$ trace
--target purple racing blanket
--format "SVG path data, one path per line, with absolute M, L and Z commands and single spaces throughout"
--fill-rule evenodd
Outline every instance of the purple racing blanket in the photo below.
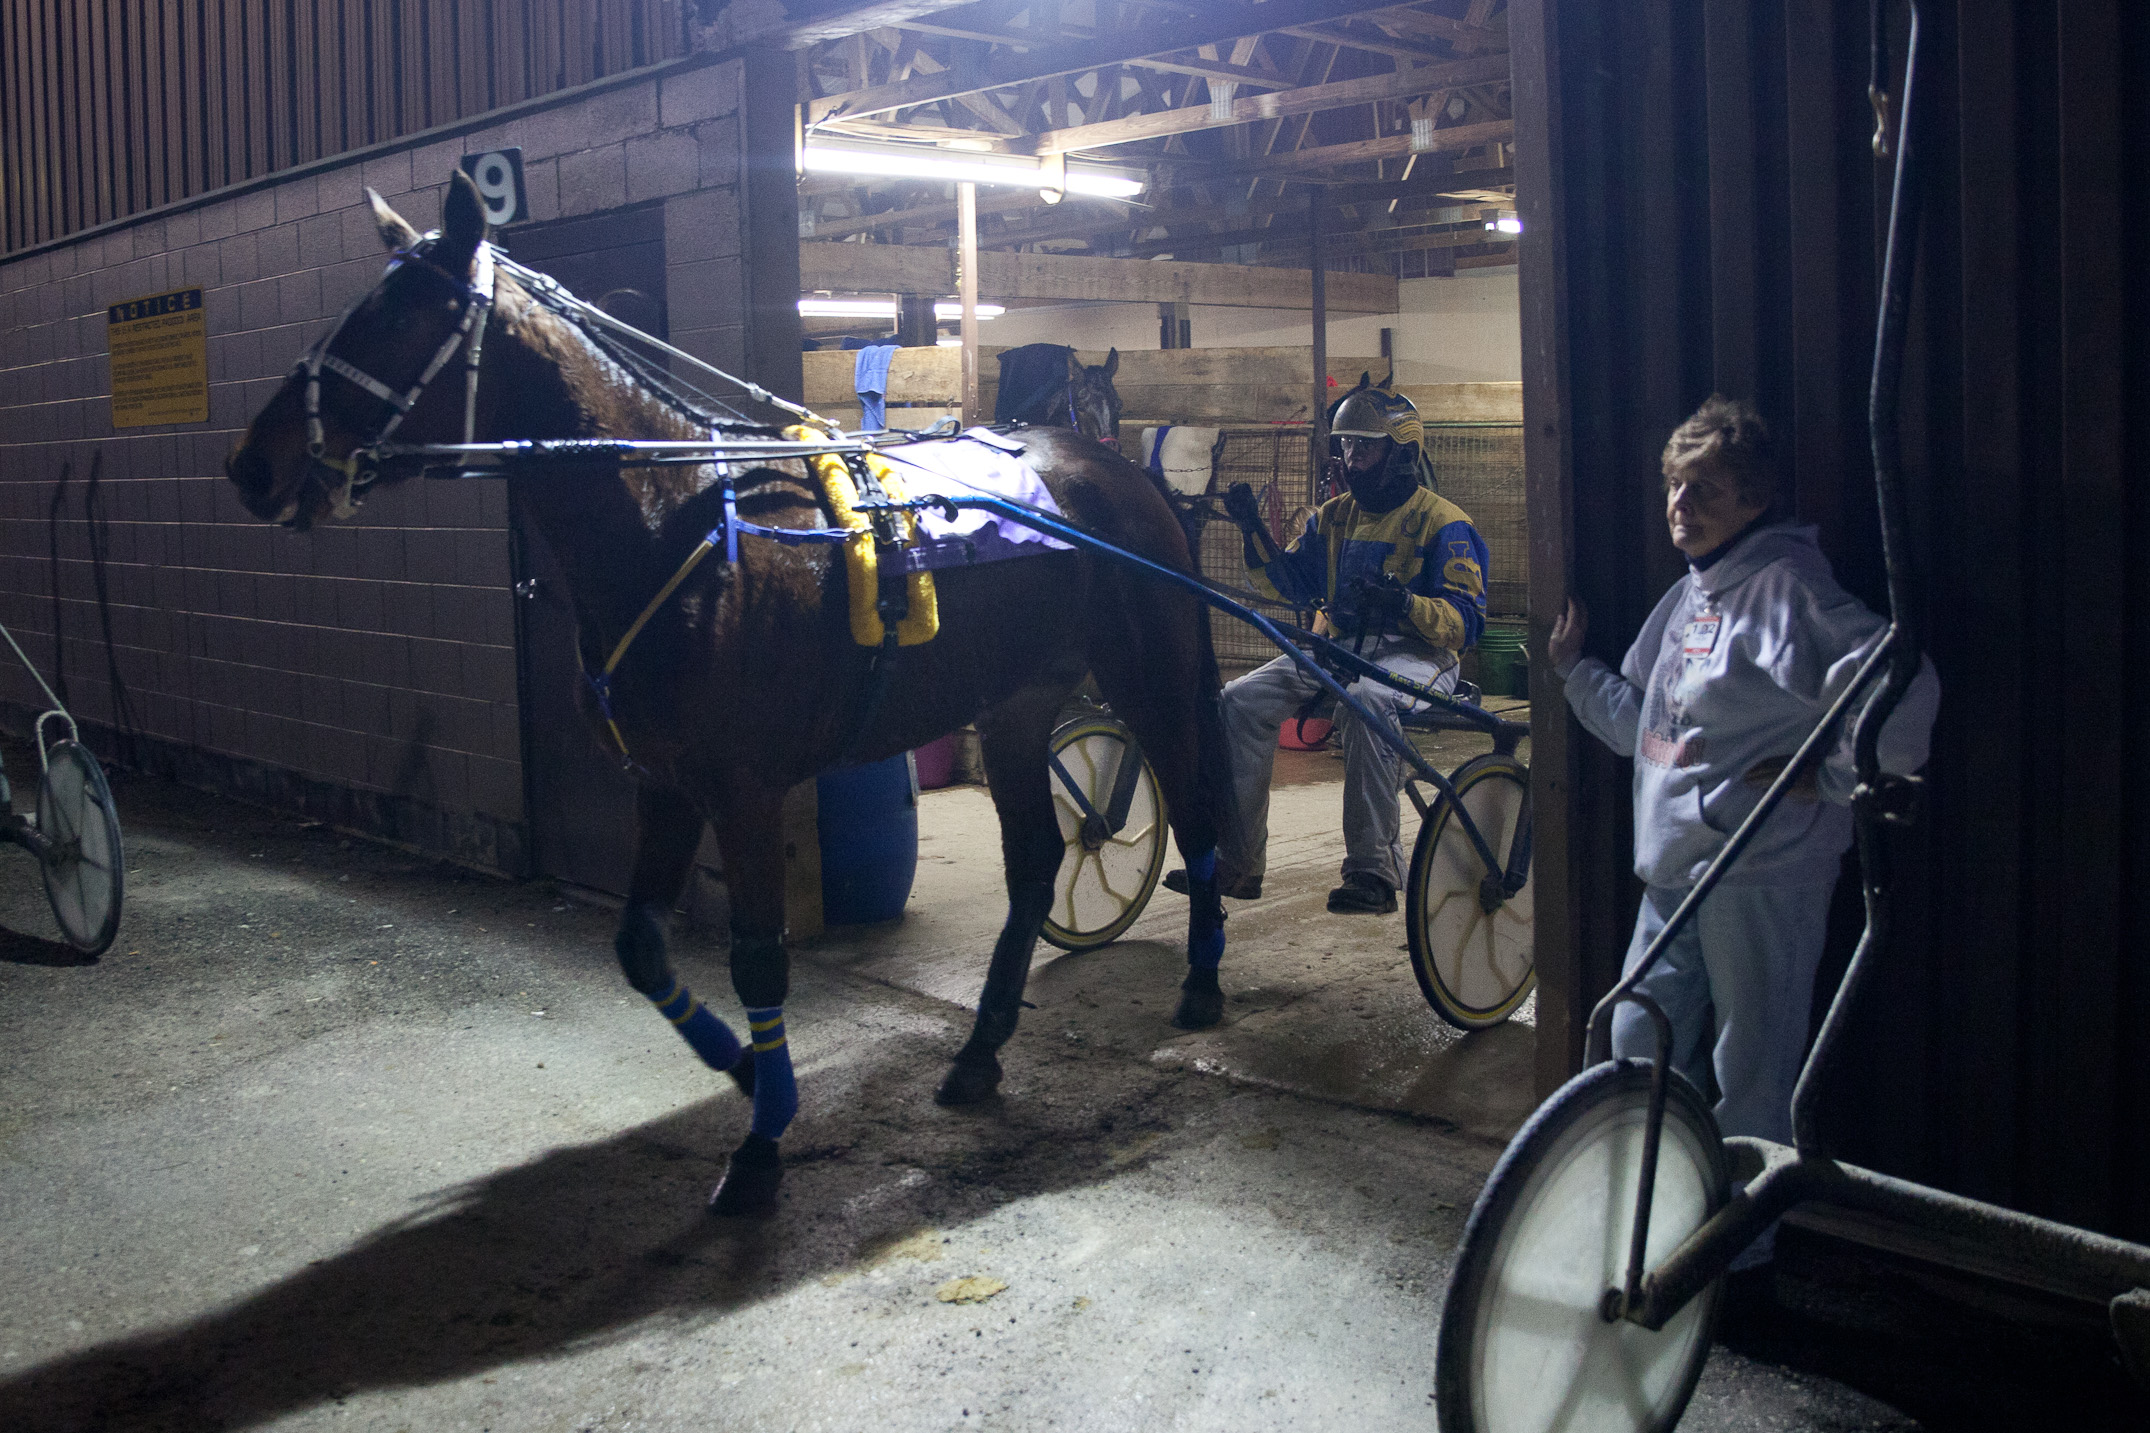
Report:
M 975 427 L 956 438 L 895 445 L 880 450 L 909 497 L 990 495 L 1009 498 L 1058 516 L 1060 510 L 1043 481 L 1023 459 L 1024 445 L 1013 438 Z M 962 510 L 953 521 L 939 512 L 919 511 L 920 539 L 904 553 L 904 570 L 914 572 L 969 565 L 1068 549 L 1071 545 L 1016 522 L 980 510 Z

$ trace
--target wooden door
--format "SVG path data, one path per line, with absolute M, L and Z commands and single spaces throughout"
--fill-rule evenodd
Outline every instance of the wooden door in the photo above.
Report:
M 626 894 L 634 847 L 634 792 L 617 752 L 597 738 L 580 713 L 580 688 L 585 684 L 566 587 L 551 553 L 523 511 L 510 485 L 510 506 L 514 527 L 527 805 L 535 873 L 599 891 Z M 509 230 L 500 237 L 515 260 L 546 273 L 625 320 L 665 337 L 663 218 L 661 204 Z

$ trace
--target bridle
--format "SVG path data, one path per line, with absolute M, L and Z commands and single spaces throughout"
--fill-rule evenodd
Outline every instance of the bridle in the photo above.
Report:
M 1060 377 L 1052 383 L 1035 390 L 1020 403 L 1003 410 L 1019 415 L 1033 410 L 1047 408 L 1047 401 L 1056 389 L 1064 400 L 1067 426 L 1078 434 L 1084 432 L 1078 402 L 1078 383 L 1074 378 Z M 1099 432 L 1094 435 L 1094 440 L 1107 447 L 1118 450 L 1119 437 L 1108 429 L 1111 416 L 1109 408 L 1101 417 Z M 1014 421 L 1029 421 L 1019 418 Z
M 1069 427 L 1078 433 L 1082 433 L 1082 427 L 1077 407 L 1077 383 L 1071 378 L 1067 383 L 1066 389 Z M 1098 433 L 1094 435 L 1094 441 L 1117 451 L 1119 446 L 1117 433 L 1107 430 L 1112 416 L 1109 407 L 1101 418 Z
M 345 311 L 333 329 L 298 361 L 293 370 L 306 376 L 304 407 L 308 438 L 309 475 L 330 495 L 336 516 L 347 518 L 355 511 L 354 496 L 376 482 L 379 472 L 366 461 L 396 430 L 458 348 L 465 349 L 464 443 L 475 440 L 475 406 L 486 317 L 494 303 L 496 279 L 493 246 L 481 240 L 475 248 L 473 277 L 458 276 L 431 259 L 428 250 L 440 237 L 436 230 L 396 253 L 376 288 Z M 404 265 L 412 265 L 448 283 L 461 296 L 461 321 L 442 341 L 413 384 L 399 390 L 329 351 L 358 309 Z M 320 409 L 321 376 L 324 370 L 347 381 L 392 409 L 382 427 L 339 460 L 327 458 Z

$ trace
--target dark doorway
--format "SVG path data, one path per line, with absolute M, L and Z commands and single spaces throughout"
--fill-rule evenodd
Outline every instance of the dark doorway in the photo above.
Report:
M 583 682 L 573 616 L 559 567 L 518 504 L 511 484 L 510 501 L 519 595 L 518 637 L 521 669 L 526 795 L 535 872 L 598 891 L 626 894 L 634 846 L 634 791 L 616 755 L 602 747 L 579 711 L 579 689 Z M 665 276 L 662 205 L 650 206 L 513 229 L 502 236 L 510 255 L 636 326 L 665 337 Z

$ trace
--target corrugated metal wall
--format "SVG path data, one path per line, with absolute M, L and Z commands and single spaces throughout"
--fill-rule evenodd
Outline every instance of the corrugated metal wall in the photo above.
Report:
M 2143 454 L 2150 259 L 2150 16 L 2121 0 L 1935 0 L 1927 5 L 1935 162 L 1907 375 L 1905 430 L 1932 654 L 1946 683 L 1925 826 L 1903 844 L 1901 931 L 1833 1086 L 1830 1125 L 1849 1158 L 2135 1239 L 2150 1236 L 2150 990 L 2141 943 L 2150 917 L 2150 749 L 2128 739 L 2145 728 L 2150 619 L 2138 588 L 2150 559 L 2150 496 Z M 1538 641 L 1569 585 L 1593 606 L 1592 650 L 1614 660 L 1680 565 L 1664 534 L 1656 457 L 1667 430 L 1713 388 L 1759 399 L 1792 442 L 1800 514 L 1817 523 L 1846 583 L 1879 606 L 1880 575 L 1863 417 L 1877 251 L 1877 177 L 1868 147 L 1866 3 L 1842 0 L 1514 0 L 1526 388 Z M 1541 833 L 1541 1077 L 1573 1066 L 1583 1014 L 1614 977 L 1637 897 L 1628 866 L 1629 769 L 1567 723 L 1544 719 L 1535 745 Z M 1839 944 L 1858 926 L 1841 889 Z M 1558 692 L 1540 676 L 1541 711 L 1558 712 Z
M 166 203 L 681 55 L 686 51 L 680 0 L 98 0 L 0 0 L 0 252 L 20 249 Z

